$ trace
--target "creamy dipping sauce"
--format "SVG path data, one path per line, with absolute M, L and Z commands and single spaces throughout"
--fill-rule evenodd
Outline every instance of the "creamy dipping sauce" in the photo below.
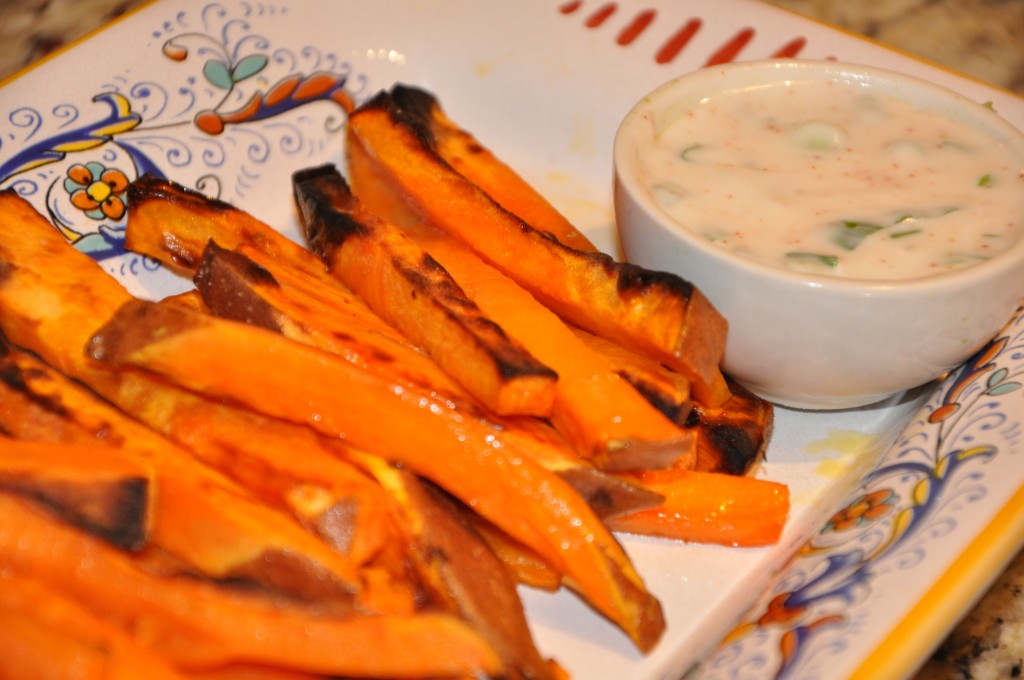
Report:
M 641 180 L 659 205 L 679 223 L 719 245 L 756 260 L 799 271 L 868 279 L 903 279 L 927 276 L 978 263 L 998 253 L 1019 237 L 1024 206 L 1024 164 L 982 129 L 933 112 L 921 111 L 890 95 L 819 80 L 746 89 L 706 98 L 669 120 L 639 153 Z

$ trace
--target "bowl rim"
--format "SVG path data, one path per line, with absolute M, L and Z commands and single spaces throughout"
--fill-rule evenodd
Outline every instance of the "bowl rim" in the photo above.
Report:
M 1024 173 L 1024 133 L 1004 119 L 992 108 L 939 84 L 893 70 L 850 62 L 820 59 L 769 58 L 704 67 L 668 80 L 649 92 L 634 104 L 620 122 L 613 141 L 614 178 L 658 225 L 663 230 L 721 264 L 741 267 L 765 279 L 772 278 L 806 288 L 829 289 L 839 293 L 862 295 L 890 295 L 909 294 L 925 289 L 933 292 L 938 289 L 957 288 L 974 279 L 984 279 L 993 274 L 997 275 L 1024 262 L 1024 223 L 1018 226 L 1018 233 L 1011 245 L 986 260 L 969 266 L 928 275 L 908 278 L 870 278 L 823 275 L 786 269 L 738 254 L 710 242 L 675 222 L 654 200 L 638 180 L 632 160 L 633 138 L 646 115 L 663 110 L 666 102 L 676 101 L 682 92 L 708 90 L 710 83 L 727 80 L 737 74 L 747 74 L 748 79 L 771 75 L 770 82 L 827 76 L 852 80 L 865 87 L 908 88 L 912 94 L 923 94 L 935 101 L 949 102 L 951 108 L 964 111 L 970 120 L 982 123 L 1021 160 L 1021 168 Z M 620 222 L 616 229 L 624 229 Z

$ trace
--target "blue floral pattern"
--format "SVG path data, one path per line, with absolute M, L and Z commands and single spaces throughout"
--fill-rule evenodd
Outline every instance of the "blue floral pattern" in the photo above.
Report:
M 90 108 L 65 103 L 46 111 L 28 105 L 9 112 L 5 125 L 10 132 L 6 143 L 20 149 L 0 164 L 0 187 L 11 188 L 35 203 L 76 247 L 98 260 L 123 259 L 122 267 L 151 269 L 159 266 L 124 250 L 124 190 L 129 180 L 147 173 L 167 177 L 186 167 L 195 174 L 194 186 L 217 198 L 225 185 L 239 192 L 252 185 L 277 154 L 297 155 L 323 142 L 325 126 L 332 132 L 341 127 L 327 113 L 317 117 L 297 115 L 298 110 L 319 103 L 343 114 L 350 111 L 365 81 L 335 55 L 307 45 L 297 50 L 274 46 L 269 39 L 251 32 L 250 20 L 289 12 L 287 7 L 273 4 L 243 5 L 237 17 L 220 5 L 210 3 L 195 16 L 183 11 L 154 32 L 166 62 L 180 67 L 173 79 L 130 82 L 120 77 L 93 97 Z
M 846 649 L 844 638 L 871 620 L 863 614 L 875 598 L 887 596 L 883 586 L 888 578 L 899 579 L 901 571 L 921 565 L 927 556 L 929 543 L 954 538 L 971 506 L 989 493 L 999 469 L 994 463 L 1019 465 L 1020 424 L 1007 413 L 1008 402 L 1021 396 L 1021 377 L 1024 373 L 1024 321 L 1019 310 L 1004 333 L 979 352 L 941 386 L 904 431 L 899 440 L 819 533 L 803 546 L 750 616 L 737 626 L 695 675 L 704 678 L 795 678 L 827 675 L 820 670 Z

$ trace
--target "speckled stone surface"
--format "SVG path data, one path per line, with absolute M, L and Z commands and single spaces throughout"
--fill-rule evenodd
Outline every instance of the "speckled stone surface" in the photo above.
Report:
M 1024 95 L 1024 0 L 771 0 L 773 4 L 863 35 L 979 79 Z M 989 592 L 972 611 L 964 611 L 964 618 L 918 674 L 914 680 L 989 680 L 1024 677 L 1024 553 L 1020 554 L 997 579 Z M 0 0 L 4 12 L 0 25 L 0 79 L 5 78 L 56 49 L 91 32 L 134 7 L 144 4 L 144 0 Z

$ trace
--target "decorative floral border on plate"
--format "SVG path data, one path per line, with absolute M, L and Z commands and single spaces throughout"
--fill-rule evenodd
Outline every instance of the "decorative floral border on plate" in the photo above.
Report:
M 366 78 L 336 56 L 311 45 L 277 47 L 269 38 L 252 32 L 252 21 L 289 13 L 287 5 L 244 5 L 238 17 L 214 2 L 194 15 L 184 11 L 152 31 L 168 67 L 181 66 L 164 80 L 150 76 L 132 83 L 118 76 L 92 97 L 89 109 L 68 102 L 45 112 L 31 106 L 18 107 L 8 114 L 6 144 L 23 147 L 0 165 L 0 186 L 13 189 L 42 211 L 75 247 L 99 261 L 117 258 L 128 271 L 159 268 L 157 263 L 124 250 L 125 193 L 131 180 L 148 173 L 181 181 L 180 172 L 192 173 L 194 187 L 218 199 L 226 185 L 241 193 L 256 182 L 265 166 L 279 155 L 298 155 L 337 139 L 344 117 L 367 87 Z M 302 110 L 319 103 L 330 105 L 313 115 Z
M 814 538 L 803 545 L 752 613 L 725 638 L 694 675 L 702 678 L 749 677 L 782 679 L 821 675 L 817 670 L 847 647 L 846 637 L 871 620 L 865 615 L 882 582 L 922 563 L 928 556 L 928 544 L 954 536 L 960 527 L 962 514 L 986 495 L 986 481 L 996 459 L 1018 455 L 1022 426 L 1007 412 L 1008 399 L 1020 399 L 1024 367 L 1024 317 L 1020 308 L 1003 333 L 988 344 L 937 389 L 891 449 Z

